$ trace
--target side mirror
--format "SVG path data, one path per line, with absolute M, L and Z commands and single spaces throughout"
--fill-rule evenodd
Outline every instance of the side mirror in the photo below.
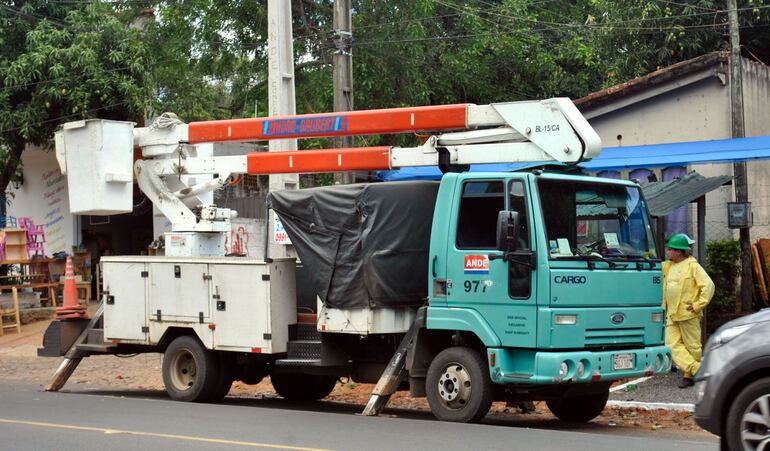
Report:
M 496 233 L 497 240 L 496 245 L 497 250 L 504 251 L 512 251 L 516 250 L 517 243 L 520 226 L 520 222 L 519 213 L 514 211 L 500 211 L 498 215 Z

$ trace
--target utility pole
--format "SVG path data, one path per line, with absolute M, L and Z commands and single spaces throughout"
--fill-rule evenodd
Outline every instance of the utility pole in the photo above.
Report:
M 294 81 L 293 41 L 291 5 L 290 0 L 268 0 L 268 84 L 269 116 L 283 116 L 296 115 Z M 297 174 L 269 175 L 269 191 L 299 188 L 299 178 Z M 282 257 L 293 256 L 292 252 L 287 245 L 276 244 L 275 239 L 268 239 L 268 249 L 270 257 Z M 292 150 L 297 150 L 297 139 L 287 139 L 285 140 L 271 140 L 269 144 L 269 152 Z M 274 236 L 275 224 L 275 215 L 271 210 L 266 223 L 268 236 Z
M 334 34 L 333 41 L 335 49 L 333 57 L 333 106 L 335 112 L 353 111 L 353 82 L 352 59 L 352 21 L 351 0 L 334 0 L 333 21 Z M 334 181 L 338 184 L 348 184 L 354 182 L 354 173 L 334 173 Z M 335 138 L 335 147 L 342 148 L 353 147 L 353 138 L 349 136 Z
M 730 58 L 730 87 L 732 126 L 732 138 L 745 138 L 741 58 L 737 4 L 737 0 L 727 0 L 731 49 Z M 739 237 L 741 252 L 741 284 L 740 291 L 741 309 L 744 314 L 752 311 L 753 282 L 751 245 L 750 236 L 750 228 L 739 228 Z M 735 181 L 735 197 L 737 202 L 748 202 L 748 193 L 747 170 L 745 162 L 735 162 L 733 166 Z

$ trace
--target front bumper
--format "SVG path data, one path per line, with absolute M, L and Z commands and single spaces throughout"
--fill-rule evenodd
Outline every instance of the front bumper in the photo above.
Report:
M 613 381 L 619 379 L 646 376 L 669 371 L 671 366 L 671 353 L 668 347 L 662 345 L 637 349 L 602 351 L 555 351 L 551 352 L 508 348 L 489 348 L 487 352 L 490 365 L 490 377 L 494 383 L 505 384 L 513 383 L 536 384 L 548 384 L 572 382 L 583 383 L 605 381 Z M 632 367 L 627 369 L 614 369 L 614 363 L 617 355 L 632 356 Z M 567 370 L 566 374 L 561 374 L 562 363 L 566 363 Z
M 705 354 L 701 367 L 695 378 L 696 383 L 695 387 L 697 398 L 695 406 L 694 419 L 698 426 L 716 435 L 721 435 L 723 407 L 727 401 L 726 397 L 732 385 L 731 381 L 735 379 L 736 371 L 728 356 L 721 356 L 728 347 L 724 346 L 710 351 Z

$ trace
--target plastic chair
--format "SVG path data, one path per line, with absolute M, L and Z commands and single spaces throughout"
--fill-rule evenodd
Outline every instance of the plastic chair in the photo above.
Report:
M 27 237 L 27 252 L 29 258 L 33 258 L 36 256 L 45 256 L 44 246 L 45 240 L 45 236 L 44 227 L 41 225 L 35 225 L 31 217 L 18 217 L 18 223 L 20 228 L 26 231 Z

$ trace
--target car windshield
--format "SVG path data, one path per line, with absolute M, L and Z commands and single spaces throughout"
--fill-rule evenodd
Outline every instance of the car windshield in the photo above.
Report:
M 550 258 L 575 257 L 657 259 L 657 254 L 645 202 L 638 187 L 618 184 L 593 182 L 577 182 L 560 179 L 539 178 L 538 187 L 546 229 Z

